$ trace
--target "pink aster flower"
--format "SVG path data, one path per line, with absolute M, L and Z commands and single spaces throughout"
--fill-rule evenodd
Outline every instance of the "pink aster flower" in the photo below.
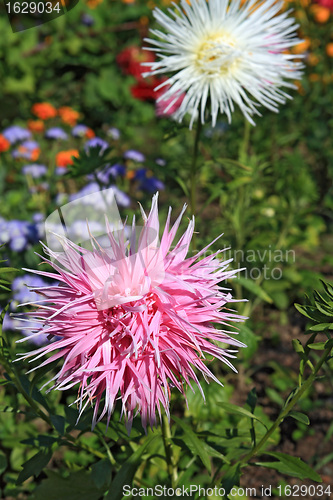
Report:
M 44 258 L 53 268 L 55 272 L 32 271 L 60 282 L 58 286 L 39 289 L 44 301 L 35 312 L 29 312 L 40 324 L 40 329 L 35 335 L 45 334 L 46 338 L 61 337 L 51 343 L 23 356 L 38 359 L 46 354 L 51 354 L 39 367 L 61 359 L 61 367 L 55 377 L 52 389 L 65 390 L 79 384 L 78 402 L 81 414 L 89 403 L 94 405 L 93 426 L 106 415 L 108 424 L 117 400 L 120 399 L 128 430 L 130 430 L 134 415 L 140 412 L 143 427 L 156 425 L 156 412 L 161 419 L 161 407 L 169 415 L 170 388 L 175 388 L 185 395 L 185 386 L 195 383 L 204 397 L 198 376 L 200 372 L 205 378 L 220 383 L 208 367 L 206 356 L 219 359 L 233 369 L 230 359 L 235 357 L 235 350 L 222 347 L 219 343 L 240 347 L 245 345 L 228 335 L 228 331 L 216 328 L 214 324 L 230 329 L 229 322 L 238 322 L 244 319 L 226 306 L 235 301 L 230 294 L 218 284 L 237 273 L 226 269 L 230 261 L 221 261 L 220 252 L 205 256 L 209 245 L 194 256 L 186 258 L 194 229 L 194 218 L 190 220 L 187 229 L 176 245 L 172 247 L 186 205 L 173 226 L 170 226 L 171 207 L 168 214 L 165 227 L 160 242 L 157 198 L 155 194 L 149 216 L 141 208 L 144 224 L 136 244 L 135 223 L 133 219 L 132 233 L 127 242 L 124 229 L 117 238 L 106 222 L 109 248 L 102 248 L 92 239 L 93 250 L 87 250 L 62 237 L 63 253 L 55 253 L 44 245 L 45 252 L 51 259 Z

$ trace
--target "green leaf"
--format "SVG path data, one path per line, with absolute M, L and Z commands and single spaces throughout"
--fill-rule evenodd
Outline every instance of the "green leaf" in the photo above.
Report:
M 315 325 L 314 325 L 309 328 L 309 330 L 318 332 L 322 332 L 328 330 L 333 330 L 333 323 L 320 323 Z
M 173 416 L 173 420 L 181 427 L 184 432 L 184 436 L 182 438 L 184 442 L 189 449 L 193 455 L 197 455 L 200 459 L 210 474 L 211 472 L 211 463 L 209 455 L 203 445 L 202 441 L 199 439 L 194 431 L 178 417 Z
M 178 182 L 178 183 L 182 189 L 184 193 L 188 198 L 190 197 L 188 188 L 187 187 L 184 181 L 178 176 L 176 177 L 175 178 L 176 182 Z
M 65 425 L 66 421 L 64 417 L 63 416 L 55 415 L 50 415 L 50 418 L 52 423 L 54 427 L 60 435 L 64 435 L 65 431 Z
M 103 491 L 97 488 L 93 481 L 91 473 L 82 470 L 70 474 L 69 477 L 63 478 L 60 474 L 48 469 L 47 474 L 48 478 L 42 481 L 41 483 L 34 492 L 34 500 L 95 500 L 99 500 L 103 495 Z
M 0 268 L 0 274 L 2 274 L 10 272 L 14 272 L 14 273 L 18 272 L 18 269 L 10 267 L 4 267 Z
M 99 461 L 92 465 L 92 473 L 91 475 L 94 483 L 98 489 L 105 489 L 109 487 L 111 480 L 111 465 L 109 461 L 105 459 Z
M 226 166 L 235 166 L 244 170 L 249 171 L 247 172 L 252 172 L 252 171 L 251 167 L 247 166 L 242 163 L 238 161 L 227 158 L 219 158 L 217 161 L 221 163 Z
M 273 301 L 272 299 L 262 287 L 257 284 L 252 280 L 241 277 L 238 276 L 237 279 L 233 280 L 233 282 L 237 282 L 256 296 L 261 299 L 271 304 Z
M 246 404 L 248 404 L 250 408 L 252 413 L 254 412 L 257 403 L 257 399 L 256 388 L 254 387 L 248 394 Z
M 304 348 L 300 340 L 298 339 L 293 339 L 292 342 L 293 347 L 296 353 L 304 353 Z
M 297 457 L 290 456 L 286 454 L 278 452 L 265 452 L 265 454 L 269 455 L 279 460 L 275 462 L 261 462 L 256 463 L 256 465 L 269 468 L 274 469 L 283 474 L 289 475 L 301 479 L 310 479 L 316 482 L 322 482 L 321 476 L 299 458 Z
M 323 281 L 324 280 L 320 280 L 322 283 L 326 292 L 330 297 L 332 300 L 333 298 L 333 286 L 328 283 Z
M 310 424 L 310 420 L 309 420 L 308 416 L 300 412 L 296 411 L 292 411 L 286 416 L 289 416 L 300 422 L 305 424 L 308 425 Z
M 237 340 L 241 341 L 247 346 L 246 349 L 241 350 L 241 353 L 244 359 L 250 360 L 257 350 L 258 346 L 258 336 L 247 326 L 242 323 L 239 327 L 239 332 L 237 336 Z
M 229 413 L 241 416 L 245 416 L 255 420 L 261 423 L 267 429 L 266 425 L 262 422 L 262 420 L 252 413 L 244 408 L 230 403 L 219 402 L 218 405 L 222 407 Z
M 319 350 L 323 350 L 333 346 L 333 337 L 325 342 L 318 342 L 307 344 L 307 347 L 311 348 L 309 349 Z
M 108 148 L 103 151 L 101 146 L 97 146 L 91 147 L 86 151 L 85 150 L 81 151 L 78 158 L 72 156 L 73 164 L 68 166 L 66 176 L 73 178 L 81 177 L 82 176 L 93 173 L 101 167 L 106 165 L 109 160 L 107 158 L 112 148 Z
M 34 475 L 38 476 L 40 473 L 49 462 L 52 456 L 52 451 L 49 449 L 45 450 L 41 450 L 29 460 L 23 464 L 23 468 L 19 475 L 17 480 L 17 484 L 22 484 L 25 480 Z
M 240 465 L 238 464 L 233 465 L 233 466 L 228 468 L 226 474 L 223 476 L 222 481 L 222 486 L 225 490 L 226 494 L 228 495 L 233 487 L 240 484 L 239 483 L 241 474 Z
M 144 442 L 125 462 L 117 473 L 114 479 L 111 484 L 110 488 L 105 500 L 121 500 L 123 497 L 123 486 L 126 484 L 131 484 L 133 480 L 135 474 L 138 468 L 142 461 L 141 458 L 144 453 L 153 440 L 156 439 L 157 435 L 154 435 L 147 438 Z
M 315 343 L 307 344 L 307 347 L 314 350 L 324 350 L 326 342 L 317 342 Z
M 7 463 L 7 459 L 4 453 L 0 452 L 0 474 L 1 474 L 6 470 L 8 462 Z

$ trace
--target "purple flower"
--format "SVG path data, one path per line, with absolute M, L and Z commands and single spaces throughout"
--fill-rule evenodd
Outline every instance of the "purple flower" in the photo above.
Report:
M 3 136 L 12 144 L 29 139 L 31 136 L 31 132 L 28 130 L 20 126 L 13 125 L 6 128 L 2 133 Z
M 160 166 L 166 166 L 166 161 L 164 159 L 160 158 L 159 158 L 155 160 L 155 163 Z
M 38 240 L 40 240 L 44 238 L 45 236 L 45 225 L 44 227 L 45 218 L 44 214 L 40 213 L 35 213 L 33 216 L 33 221 L 35 225 Z
M 81 21 L 83 25 L 90 27 L 94 25 L 95 21 L 93 17 L 88 14 L 84 13 L 83 13 L 81 17 Z
M 46 139 L 62 140 L 66 140 L 68 137 L 68 135 L 62 128 L 58 127 L 55 127 L 48 129 L 45 134 Z
M 29 288 L 42 288 L 49 287 L 49 283 L 48 283 L 38 276 L 27 274 L 23 276 L 15 278 L 12 283 L 13 302 L 11 302 L 10 309 L 16 311 L 18 304 L 35 303 L 43 304 L 45 303 L 40 295 Z M 25 313 L 17 315 L 17 317 L 11 317 L 9 313 L 7 312 L 4 319 L 3 328 L 5 331 L 12 330 L 19 330 L 25 336 L 32 336 L 29 341 L 37 345 L 43 345 L 47 340 L 45 336 L 40 334 L 33 336 L 33 333 L 38 331 L 40 328 L 40 323 L 36 320 L 32 320 L 28 317 L 29 313 Z M 22 320 L 21 320 L 18 316 L 22 316 Z
M 120 138 L 120 133 L 119 129 L 115 128 L 116 127 L 112 127 L 107 131 L 107 135 L 109 135 L 112 139 L 117 140 Z
M 21 144 L 18 148 L 13 151 L 12 156 L 15 158 L 25 158 L 30 160 L 32 156 L 32 154 L 35 150 L 39 150 L 39 144 L 35 141 L 34 141 L 29 140 L 22 143 Z
M 139 182 L 139 189 L 153 193 L 157 191 L 165 189 L 165 187 L 164 183 L 155 177 L 153 177 L 147 169 L 140 169 L 138 170 L 137 170 L 134 178 Z
M 61 175 L 59 176 L 66 174 L 66 169 L 62 167 L 56 167 L 55 171 L 56 175 Z
M 103 192 L 104 196 L 109 204 L 110 204 L 114 195 L 116 201 L 118 205 L 126 207 L 130 206 L 131 201 L 128 195 L 123 192 L 115 186 L 111 186 Z M 100 192 L 100 187 L 96 182 L 92 182 L 88 184 L 78 192 L 69 196 L 69 201 L 73 201 L 78 199 L 89 195 L 95 193 Z M 99 200 L 93 197 L 81 201 L 88 204 L 93 204 L 96 209 L 103 209 L 105 205 L 102 198 L 101 200 L 102 204 L 100 208 L 99 203 L 98 205 Z
M 25 274 L 24 276 L 16 277 L 12 283 L 13 301 L 11 304 L 11 309 L 14 309 L 18 303 L 36 302 L 41 300 L 41 296 L 29 288 L 35 288 L 48 286 L 49 284 L 44 280 L 40 277 L 29 274 Z
M 125 168 L 124 166 L 119 164 L 112 165 L 114 166 L 107 165 L 104 170 L 101 171 L 96 174 L 98 179 L 102 184 L 109 185 L 111 181 L 113 181 L 116 177 L 120 175 L 123 176 L 125 175 Z M 90 180 L 94 182 L 95 178 L 94 174 L 90 174 L 86 176 Z
M 90 128 L 83 124 L 78 124 L 72 128 L 72 135 L 75 137 L 84 137 L 87 132 L 89 129 Z
M 124 153 L 124 158 L 130 160 L 132 160 L 138 162 L 144 162 L 145 160 L 145 156 L 140 152 L 136 150 L 129 150 Z
M 114 178 L 116 178 L 118 176 L 124 176 L 126 171 L 125 167 L 123 165 L 119 164 L 115 164 L 113 165 L 108 167 L 108 173 Z
M 103 153 L 109 146 L 109 144 L 105 141 L 102 139 L 98 137 L 94 137 L 94 138 L 88 140 L 85 144 L 85 151 L 88 152 L 90 148 L 94 148 L 98 147 L 101 149 L 100 153 Z
M 38 240 L 38 231 L 35 225 L 27 221 L 16 220 L 6 221 L 2 218 L 0 221 L 0 243 L 8 243 L 11 250 L 17 252 L 24 250 L 29 243 L 36 243 Z
M 22 171 L 25 175 L 30 175 L 34 178 L 38 178 L 46 174 L 47 173 L 47 169 L 46 166 L 37 164 L 33 164 L 31 165 L 27 165 L 23 166 Z

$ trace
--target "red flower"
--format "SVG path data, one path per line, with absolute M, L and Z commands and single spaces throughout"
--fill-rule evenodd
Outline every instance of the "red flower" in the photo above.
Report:
M 32 106 L 32 113 L 42 120 L 46 120 L 54 117 L 58 114 L 56 108 L 49 103 L 45 102 L 41 103 L 37 103 Z
M 10 146 L 10 142 L 1 134 L 0 135 L 0 153 L 8 150 Z
M 317 2 L 319 5 L 328 9 L 332 12 L 333 12 L 333 0 L 317 0 Z
M 135 46 L 131 46 L 123 50 L 117 57 L 117 62 L 125 74 L 134 76 L 138 80 L 143 80 L 142 74 L 151 68 L 148 66 L 142 66 L 141 63 L 148 62 L 155 62 L 155 57 L 153 53 L 148 51 L 145 51 Z
M 62 167 L 64 168 L 68 166 L 73 164 L 73 160 L 72 157 L 78 157 L 79 155 L 79 151 L 74 149 L 70 150 L 64 151 L 59 152 L 56 156 L 56 163 L 57 167 Z

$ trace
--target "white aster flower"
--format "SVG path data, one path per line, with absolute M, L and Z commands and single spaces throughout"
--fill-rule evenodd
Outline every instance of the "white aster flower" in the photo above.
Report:
M 261 105 L 277 113 L 279 104 L 283 104 L 290 96 L 279 87 L 296 88 L 292 81 L 300 78 L 302 64 L 294 60 L 300 56 L 285 53 L 290 47 L 300 42 L 296 34 L 297 26 L 292 18 L 288 17 L 289 12 L 280 13 L 284 2 L 273 0 L 248 0 L 241 6 L 240 0 L 192 0 L 188 4 L 186 0 L 181 0 L 180 6 L 174 4 L 175 10 L 168 9 L 169 16 L 156 7 L 153 14 L 156 20 L 165 31 L 150 30 L 157 39 L 145 39 L 154 46 L 148 49 L 156 52 L 159 60 L 153 63 L 149 62 L 150 70 L 145 76 L 168 73 L 172 73 L 171 77 L 155 90 L 165 86 L 166 92 L 157 100 L 169 100 L 171 106 L 182 92 L 187 93 L 178 111 L 178 118 L 180 122 L 188 111 L 192 114 L 190 129 L 198 111 L 203 123 L 206 106 L 210 103 L 212 126 L 215 126 L 218 112 L 225 113 L 230 123 L 234 104 L 238 105 L 246 118 L 253 124 L 252 114 L 260 115 L 257 108 Z

